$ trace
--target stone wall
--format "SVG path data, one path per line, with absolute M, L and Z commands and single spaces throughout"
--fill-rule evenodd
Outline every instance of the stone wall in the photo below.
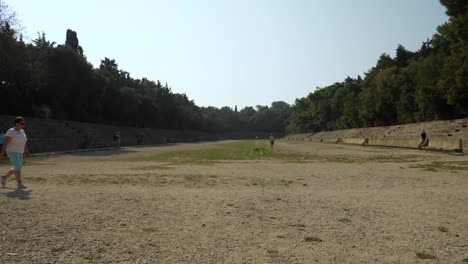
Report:
M 105 148 L 115 146 L 113 139 L 114 132 L 119 131 L 121 135 L 121 146 L 130 146 L 137 145 L 137 136 L 140 132 L 144 135 L 142 145 L 162 144 L 167 143 L 189 142 L 219 140 L 230 139 L 244 139 L 249 138 L 253 139 L 257 136 L 264 138 L 268 137 L 268 134 L 263 132 L 215 133 L 217 134 L 197 131 L 183 131 L 147 128 L 139 129 L 134 127 L 118 126 L 90 123 L 70 121 L 47 120 L 36 118 L 25 117 L 26 123 L 25 131 L 28 137 L 28 145 L 32 153 L 60 151 L 82 149 Z M 13 124 L 15 117 L 7 115 L 0 115 L 0 130 L 5 131 L 14 126 Z
M 417 148 L 421 140 L 420 135 L 423 129 L 426 131 L 429 141 L 429 145 L 425 148 L 429 149 L 450 151 L 460 148 L 460 139 L 462 139 L 462 146 L 464 150 L 468 149 L 468 118 L 454 120 L 426 122 L 400 125 L 341 130 L 320 132 L 316 133 L 298 134 L 285 136 L 291 140 L 300 140 L 322 142 L 357 144 L 363 144 L 367 140 L 367 145 L 382 146 L 413 148 Z

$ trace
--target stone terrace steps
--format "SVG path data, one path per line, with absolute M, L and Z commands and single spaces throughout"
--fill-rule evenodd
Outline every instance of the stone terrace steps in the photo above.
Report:
M 442 121 L 437 121 L 399 125 L 353 129 L 332 131 L 327 131 L 315 133 L 291 135 L 286 136 L 290 139 L 298 140 L 333 142 L 343 142 L 353 144 L 363 144 L 366 137 L 369 141 L 368 144 L 371 145 L 415 148 L 419 145 L 420 140 L 420 135 L 423 129 L 425 130 L 429 139 L 429 149 L 446 150 L 451 150 L 459 149 L 461 138 L 463 145 L 463 149 L 468 149 L 468 117 L 462 119 Z
M 429 138 L 460 138 L 460 137 L 468 139 L 468 118 L 445 121 L 436 121 L 419 123 L 402 125 L 386 126 L 355 129 L 320 132 L 313 134 L 309 134 L 309 138 L 313 138 L 317 139 L 324 138 L 378 138 L 382 137 L 395 138 L 404 138 L 415 137 L 419 138 L 423 129 L 425 129 Z

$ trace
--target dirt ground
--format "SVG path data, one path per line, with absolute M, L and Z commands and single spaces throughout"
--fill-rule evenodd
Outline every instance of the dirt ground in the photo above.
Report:
M 279 152 L 311 154 L 314 158 L 310 160 L 292 160 L 268 159 L 218 162 L 211 164 L 166 164 L 128 159 L 148 156 L 170 151 L 208 149 L 222 143 L 201 143 L 132 148 L 120 150 L 30 158 L 23 169 L 24 180 L 29 189 L 16 192 L 13 177 L 8 180 L 7 187 L 0 190 L 0 263 L 462 263 L 468 261 L 468 157 L 427 151 L 285 141 L 279 141 L 273 150 Z M 9 167 L 7 161 L 1 161 L 0 169 L 5 172 Z M 421 259 L 432 256 L 436 259 Z

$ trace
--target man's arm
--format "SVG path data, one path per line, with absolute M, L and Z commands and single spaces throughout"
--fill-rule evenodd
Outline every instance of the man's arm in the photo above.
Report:
M 26 140 L 25 145 L 24 152 L 27 157 L 31 156 L 30 155 L 27 142 Z
M 6 136 L 5 143 L 4 141 L 3 147 L 1 151 L 1 154 L 0 159 L 2 159 L 5 155 L 6 150 L 7 146 L 12 139 L 12 137 Z

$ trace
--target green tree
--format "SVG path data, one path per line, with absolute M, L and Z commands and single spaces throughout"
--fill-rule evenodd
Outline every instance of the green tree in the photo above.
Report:
M 47 40 L 46 37 L 46 35 L 43 31 L 40 35 L 38 31 L 38 38 L 34 40 L 33 41 L 34 46 L 40 50 L 46 50 L 54 47 L 56 43 L 57 42 L 52 42 Z
M 83 50 L 81 46 L 79 45 L 79 41 L 76 32 L 70 29 L 68 29 L 66 33 L 66 37 L 65 46 L 69 48 L 75 52 L 80 55 L 83 55 Z

